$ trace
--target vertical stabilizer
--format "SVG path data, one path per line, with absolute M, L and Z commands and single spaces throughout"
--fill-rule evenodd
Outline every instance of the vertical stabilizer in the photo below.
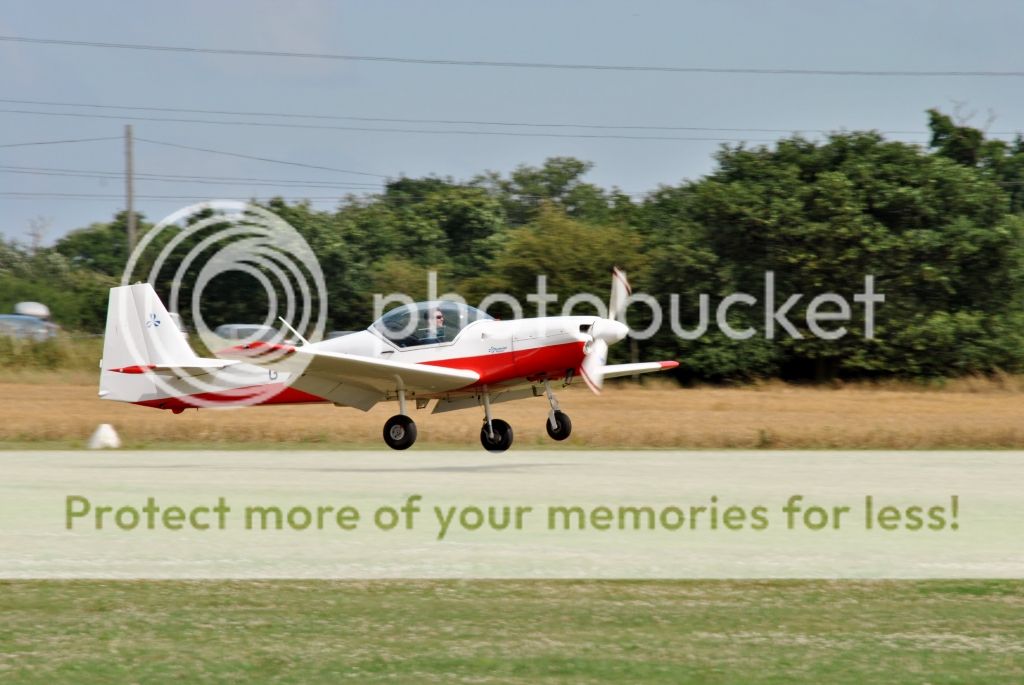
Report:
M 150 284 L 140 283 L 134 285 L 115 287 L 110 290 L 101 369 L 100 396 L 105 399 L 135 401 L 155 395 L 158 391 L 152 376 L 145 371 L 154 366 L 187 366 L 199 359 Z

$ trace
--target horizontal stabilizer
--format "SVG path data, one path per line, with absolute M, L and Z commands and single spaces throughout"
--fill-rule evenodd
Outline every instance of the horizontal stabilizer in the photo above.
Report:
M 159 375 L 179 378 L 201 376 L 227 367 L 239 363 L 234 360 L 224 360 L 197 357 L 187 361 L 183 361 L 179 364 L 167 363 L 161 364 L 135 365 L 110 369 L 112 372 L 128 374 L 141 374 L 149 372 Z

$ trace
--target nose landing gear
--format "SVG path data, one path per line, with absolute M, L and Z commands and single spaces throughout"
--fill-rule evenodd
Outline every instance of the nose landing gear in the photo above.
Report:
M 554 410 L 545 425 L 548 434 L 553 440 L 560 441 L 567 439 L 571 435 L 572 425 L 568 415 L 559 410 Z
M 544 381 L 546 395 L 549 401 L 550 409 L 549 415 L 546 425 L 547 432 L 550 437 L 558 442 L 566 439 L 570 436 L 572 428 L 572 424 L 569 416 L 560 410 L 558 402 L 551 389 L 549 380 Z

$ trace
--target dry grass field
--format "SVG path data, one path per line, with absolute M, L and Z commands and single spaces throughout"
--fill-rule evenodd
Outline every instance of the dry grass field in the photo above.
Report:
M 609 387 L 600 398 L 578 387 L 561 392 L 562 407 L 573 419 L 574 432 L 567 444 L 552 443 L 543 429 L 548 404 L 541 398 L 496 405 L 495 414 L 514 425 L 517 448 L 553 447 L 796 448 L 1024 448 L 1024 391 L 1018 378 L 953 381 L 936 390 L 907 385 L 826 387 L 806 387 L 772 383 L 749 387 L 681 389 L 666 383 Z M 248 408 L 239 410 L 191 410 L 182 414 L 98 400 L 93 374 L 80 372 L 10 376 L 0 387 L 0 443 L 9 446 L 80 446 L 99 423 L 112 423 L 128 446 L 346 446 L 381 446 L 382 423 L 396 411 L 396 404 L 381 404 L 369 413 L 326 405 Z M 483 411 L 469 410 L 433 416 L 423 409 L 414 413 L 419 429 L 418 447 L 477 447 Z

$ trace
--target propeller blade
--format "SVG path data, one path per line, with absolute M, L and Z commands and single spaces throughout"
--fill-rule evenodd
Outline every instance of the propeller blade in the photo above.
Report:
M 596 338 L 592 341 L 590 351 L 585 356 L 580 368 L 585 384 L 596 394 L 600 394 L 603 385 L 604 369 L 607 358 L 608 344 L 604 339 Z
M 627 300 L 632 291 L 627 279 L 625 272 L 617 267 L 613 267 L 612 272 L 612 282 L 609 303 L 608 318 L 625 323 L 624 317 Z
M 609 345 L 620 341 L 628 335 L 629 329 L 625 321 L 625 312 L 627 301 L 631 291 L 625 272 L 613 266 L 611 290 L 609 301 L 608 318 L 596 320 L 590 330 L 592 341 L 581 365 L 581 374 L 588 387 L 597 395 L 601 392 Z

